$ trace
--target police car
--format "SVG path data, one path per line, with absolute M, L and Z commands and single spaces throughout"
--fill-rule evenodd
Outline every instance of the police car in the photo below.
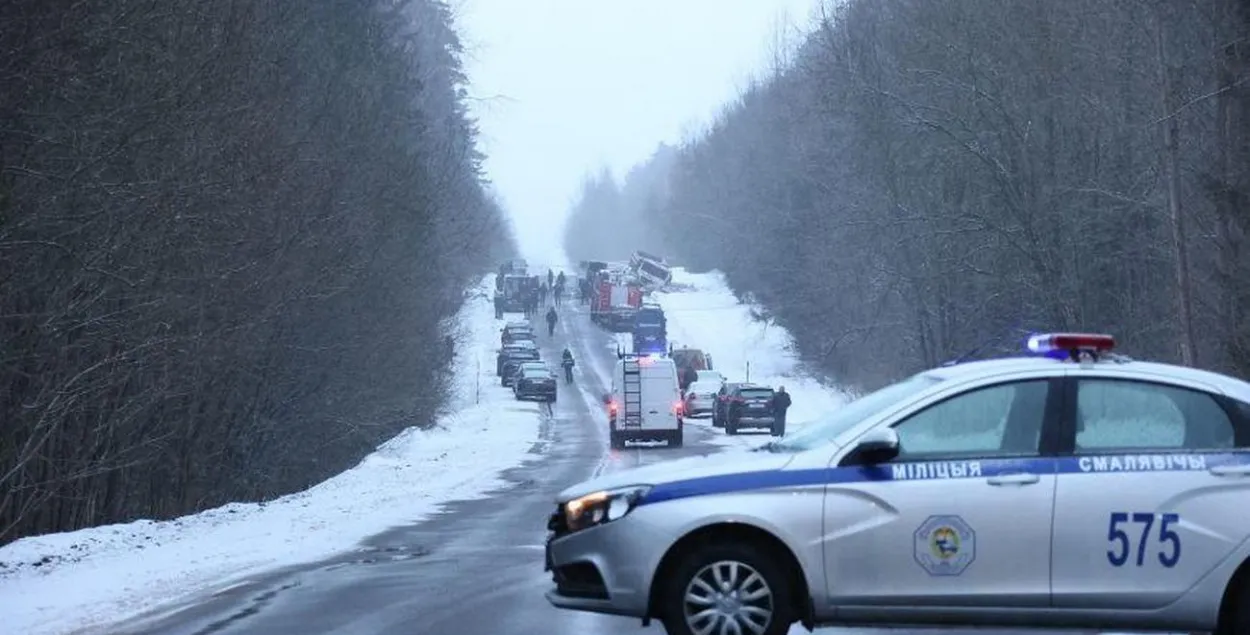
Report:
M 956 364 L 926 371 L 858 399 L 790 436 L 748 452 L 684 459 L 606 475 L 562 491 L 550 520 L 546 559 L 555 583 L 546 598 L 560 608 L 661 620 L 671 635 L 744 633 L 782 635 L 791 624 L 1022 626 L 1250 634 L 1250 383 L 1186 367 L 1136 361 L 1114 354 L 1114 338 L 1105 335 L 1051 334 L 1030 338 L 1031 356 Z

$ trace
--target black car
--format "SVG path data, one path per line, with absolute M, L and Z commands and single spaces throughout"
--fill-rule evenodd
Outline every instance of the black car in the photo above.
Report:
M 497 355 L 496 370 L 497 375 L 503 377 L 509 361 L 517 360 L 522 361 L 527 361 L 539 359 L 539 353 L 535 345 L 532 341 L 527 341 L 523 340 L 504 346 Z
M 769 387 L 750 384 L 739 384 L 732 392 L 727 402 L 727 412 L 725 420 L 725 429 L 727 434 L 734 435 L 742 428 L 767 428 L 771 430 L 776 427 L 773 404 L 774 390 Z
M 516 400 L 536 399 L 550 403 L 557 400 L 557 384 L 555 375 L 545 368 L 525 364 L 513 377 L 513 387 Z
M 530 359 L 513 359 L 505 364 L 505 371 L 501 378 L 501 385 L 507 387 L 511 387 L 515 389 L 515 384 L 518 377 L 522 370 L 528 368 L 536 368 L 551 372 L 546 364 L 537 357 Z
M 729 403 L 734 391 L 740 386 L 745 385 L 743 382 L 727 382 L 722 385 L 715 398 L 712 416 L 712 422 L 714 427 L 725 427 L 725 423 L 727 416 Z
M 536 337 L 531 325 L 524 322 L 511 322 L 505 326 L 501 334 L 501 346 L 507 346 L 522 340 L 535 341 Z
M 501 375 L 501 385 L 507 387 L 511 386 L 520 365 L 527 362 L 538 361 L 540 358 L 537 350 L 525 351 L 509 358 L 504 363 Z

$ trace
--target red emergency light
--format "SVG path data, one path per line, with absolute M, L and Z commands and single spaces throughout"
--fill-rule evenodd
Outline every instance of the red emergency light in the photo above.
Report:
M 1029 351 L 1051 357 L 1074 358 L 1082 352 L 1088 352 L 1096 355 L 1110 351 L 1115 348 L 1115 340 L 1113 336 L 1105 334 L 1072 333 L 1036 334 L 1027 340 L 1027 347 Z

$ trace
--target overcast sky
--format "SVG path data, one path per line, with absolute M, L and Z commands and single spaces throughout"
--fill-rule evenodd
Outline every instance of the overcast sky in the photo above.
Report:
M 793 43 L 795 29 L 805 27 L 817 0 L 452 0 L 467 53 L 465 60 L 489 176 L 515 224 L 523 255 L 535 263 L 548 263 L 561 244 L 563 219 L 585 173 L 608 165 L 618 177 L 651 154 L 660 142 L 676 143 L 700 129 L 754 77 L 762 76 L 771 63 L 776 42 Z

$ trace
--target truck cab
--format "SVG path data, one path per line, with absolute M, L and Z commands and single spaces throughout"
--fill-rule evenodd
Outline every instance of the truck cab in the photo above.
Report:
M 654 303 L 644 303 L 635 314 L 632 328 L 633 352 L 640 354 L 661 354 L 665 352 L 668 346 L 667 341 L 667 322 L 662 307 Z
M 613 370 L 611 392 L 603 396 L 608 409 L 610 441 L 612 449 L 624 449 L 628 441 L 666 441 L 669 447 L 680 447 L 683 442 L 683 407 L 678 383 L 677 368 L 672 359 L 656 355 L 621 354 Z

